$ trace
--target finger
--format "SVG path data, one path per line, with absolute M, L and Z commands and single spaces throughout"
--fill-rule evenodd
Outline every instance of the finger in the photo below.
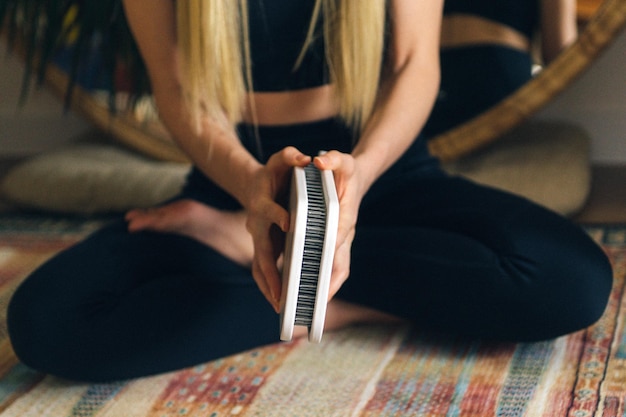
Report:
M 287 146 L 282 150 L 281 155 L 283 159 L 284 163 L 291 165 L 296 165 L 301 166 L 310 163 L 311 157 L 301 152 L 300 150 L 293 146 Z
M 350 245 L 355 235 L 355 228 L 354 219 L 355 217 L 350 215 L 344 211 L 340 211 L 340 213 L 337 231 L 336 240 L 336 249 L 346 244 Z
M 275 243 L 278 226 L 270 223 L 266 221 L 256 222 L 249 219 L 247 226 L 250 233 L 254 241 L 254 265 L 255 263 L 254 277 L 257 282 L 263 281 L 263 287 L 267 287 L 267 298 L 273 305 L 277 305 L 280 298 L 281 287 L 277 264 L 277 259 L 279 255 L 280 249 Z
M 344 240 L 339 240 L 339 236 L 336 244 L 331 275 L 331 284 L 329 290 L 329 300 L 334 296 L 349 276 L 350 271 L 351 253 L 352 242 L 355 235 L 354 229 L 351 229 Z
M 350 267 L 350 254 L 349 247 L 345 245 L 338 249 L 335 255 L 331 276 L 331 280 L 329 288 L 328 300 L 330 301 L 349 277 Z
M 271 303 L 274 308 L 276 312 L 279 312 L 281 295 L 281 282 L 279 276 L 278 270 L 274 263 L 266 265 L 267 269 L 264 271 L 266 280 L 271 298 Z M 263 268 L 262 264 L 261 266 L 262 270 Z
M 273 203 L 269 209 L 270 217 L 271 222 L 280 228 L 284 232 L 288 232 L 290 225 L 290 219 L 289 212 L 284 208 L 278 204 Z
M 263 282 L 262 283 L 264 294 L 276 311 L 278 311 L 281 289 L 281 285 L 275 259 L 273 258 L 271 248 L 265 247 L 261 247 L 256 254 L 255 259 L 256 263 L 255 280 Z
M 344 155 L 342 153 L 335 150 L 326 152 L 322 155 L 316 156 L 313 161 L 315 165 L 318 169 L 327 170 L 334 170 L 339 168 L 342 164 L 344 159 Z
M 263 276 L 271 294 L 273 301 L 278 302 L 280 298 L 281 287 L 276 258 L 274 249 L 269 240 L 260 246 L 257 259 L 260 271 Z
M 311 162 L 310 156 L 305 155 L 296 148 L 292 146 L 288 146 L 279 152 L 271 156 L 266 164 L 267 168 L 281 175 L 289 172 L 293 166 L 304 166 Z
M 250 214 L 247 219 L 246 224 L 247 229 L 253 236 L 262 234 L 267 230 L 266 225 L 262 224 L 260 220 L 267 224 L 275 224 L 284 232 L 288 231 L 290 222 L 289 214 L 287 210 L 278 204 L 270 200 L 265 200 L 250 208 L 249 210 Z
M 259 289 L 263 295 L 272 306 L 277 313 L 278 311 L 277 307 L 275 304 L 262 272 L 261 271 L 258 261 L 254 258 L 252 265 L 252 274 L 255 281 Z

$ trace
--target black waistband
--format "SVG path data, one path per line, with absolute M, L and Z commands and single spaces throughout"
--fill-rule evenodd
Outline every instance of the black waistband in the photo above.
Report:
M 353 135 L 350 129 L 335 118 L 308 123 L 279 126 L 260 126 L 255 128 L 249 125 L 240 125 L 237 130 L 242 143 L 259 161 L 264 162 L 273 154 L 290 145 L 297 147 L 301 152 L 313 156 L 318 154 L 322 150 L 338 150 L 342 152 L 350 152 L 353 144 Z M 430 175 L 440 175 L 438 162 L 428 154 L 427 148 L 424 140 L 418 137 L 409 149 L 381 178 L 378 182 L 378 188 L 383 187 L 387 184 L 396 184 L 404 177 Z M 241 208 L 240 204 L 231 196 L 211 181 L 198 169 L 194 167 L 188 176 L 181 198 L 191 198 L 223 210 L 236 210 Z
M 351 129 L 337 119 L 326 119 L 318 121 L 296 124 L 272 126 L 255 126 L 244 124 L 238 125 L 237 132 L 244 147 L 261 162 L 266 162 L 271 155 L 281 150 L 288 145 L 294 146 L 304 153 L 313 156 L 318 154 L 322 150 L 338 150 L 342 152 L 351 152 L 354 137 Z

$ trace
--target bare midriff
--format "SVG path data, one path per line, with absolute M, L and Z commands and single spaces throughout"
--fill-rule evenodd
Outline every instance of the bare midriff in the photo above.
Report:
M 244 113 L 243 121 L 247 123 L 253 123 L 256 117 L 256 123 L 261 126 L 286 125 L 316 121 L 335 117 L 338 113 L 338 107 L 334 95 L 334 90 L 330 84 L 317 87 L 291 91 L 271 92 L 253 92 L 251 97 L 255 106 L 255 115 L 251 110 L 250 105 Z M 441 47 L 445 48 L 481 44 L 498 44 L 525 51 L 530 50 L 530 42 L 525 35 L 514 29 L 491 20 L 471 15 L 455 14 L 444 17 L 442 24 Z
M 252 123 L 255 117 L 259 126 L 285 125 L 310 122 L 331 118 L 337 115 L 337 106 L 332 85 L 323 86 L 292 91 L 276 92 L 256 92 L 252 94 L 252 99 L 255 105 L 256 115 L 248 108 L 244 115 L 244 122 Z
M 530 51 L 530 40 L 522 33 L 510 27 L 488 19 L 477 16 L 464 14 L 453 14 L 444 17 L 442 22 L 441 43 L 441 48 L 448 48 L 472 45 L 491 44 L 501 45 L 524 51 Z

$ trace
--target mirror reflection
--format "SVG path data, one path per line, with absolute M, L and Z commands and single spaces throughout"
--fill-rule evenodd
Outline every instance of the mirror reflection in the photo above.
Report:
M 441 37 L 441 85 L 440 92 L 429 121 L 424 130 L 425 137 L 434 137 L 467 121 L 495 105 L 529 81 L 538 69 L 554 60 L 560 52 L 576 40 L 578 29 L 577 0 L 545 0 L 527 1 L 505 0 L 445 0 Z
M 548 65 L 566 48 L 576 40 L 578 34 L 593 17 L 604 0 L 539 0 L 529 1 L 501 0 L 446 0 L 444 4 L 444 17 L 442 23 L 441 46 L 442 82 L 440 92 L 429 121 L 424 129 L 424 137 L 433 138 L 458 126 L 493 107 L 524 85 L 543 68 Z M 140 105 L 136 113 L 145 122 L 154 120 L 155 113 L 150 110 L 150 105 Z M 155 129 L 154 123 L 148 123 Z
M 503 0 L 446 0 L 442 31 L 442 86 L 430 120 L 424 131 L 426 137 L 432 138 L 449 131 L 491 108 L 522 86 L 572 42 L 576 39 L 576 35 L 594 15 L 604 0 L 543 0 L 525 1 Z M 121 123 L 132 125 L 137 123 L 137 141 L 141 142 L 139 148 L 154 148 L 153 144 L 145 147 L 142 142 L 150 141 L 164 147 L 164 152 L 158 152 L 157 158 L 167 154 L 166 159 L 181 159 L 180 153 L 173 146 L 157 120 L 157 114 L 148 94 L 133 103 L 135 109 L 131 112 L 118 112 L 119 116 L 127 116 Z M 127 108 L 127 95 L 123 92 L 132 84 L 136 90 L 139 83 L 137 77 L 122 76 L 124 69 L 118 68 L 115 75 L 116 89 L 116 107 L 120 110 Z M 93 88 L 93 83 L 103 77 L 85 76 L 78 80 L 80 86 L 89 92 L 89 100 L 100 104 L 103 109 L 109 105 L 106 89 Z M 64 93 L 66 77 L 70 69 L 61 62 L 54 62 L 61 70 L 56 72 L 53 88 Z M 123 44 L 120 49 L 124 55 L 132 56 L 132 45 Z M 126 31 L 125 25 L 119 25 L 116 33 L 123 35 Z M 99 117 L 110 122 L 104 113 Z M 122 19 L 113 19 L 119 24 Z M 103 8 L 109 2 L 102 2 Z

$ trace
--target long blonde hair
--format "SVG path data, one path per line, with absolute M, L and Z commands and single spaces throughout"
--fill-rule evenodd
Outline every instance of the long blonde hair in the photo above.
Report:
M 178 41 L 182 55 L 183 84 L 193 117 L 197 120 L 202 116 L 219 117 L 224 115 L 232 125 L 240 120 L 246 98 L 246 91 L 253 91 L 248 33 L 248 19 L 247 0 L 177 0 L 177 13 Z M 340 117 L 356 130 L 362 128 L 373 111 L 378 90 L 383 59 L 386 0 L 316 0 L 307 37 L 296 66 L 312 42 L 318 17 L 322 14 L 324 25 L 324 36 L 330 80 L 335 86 Z

